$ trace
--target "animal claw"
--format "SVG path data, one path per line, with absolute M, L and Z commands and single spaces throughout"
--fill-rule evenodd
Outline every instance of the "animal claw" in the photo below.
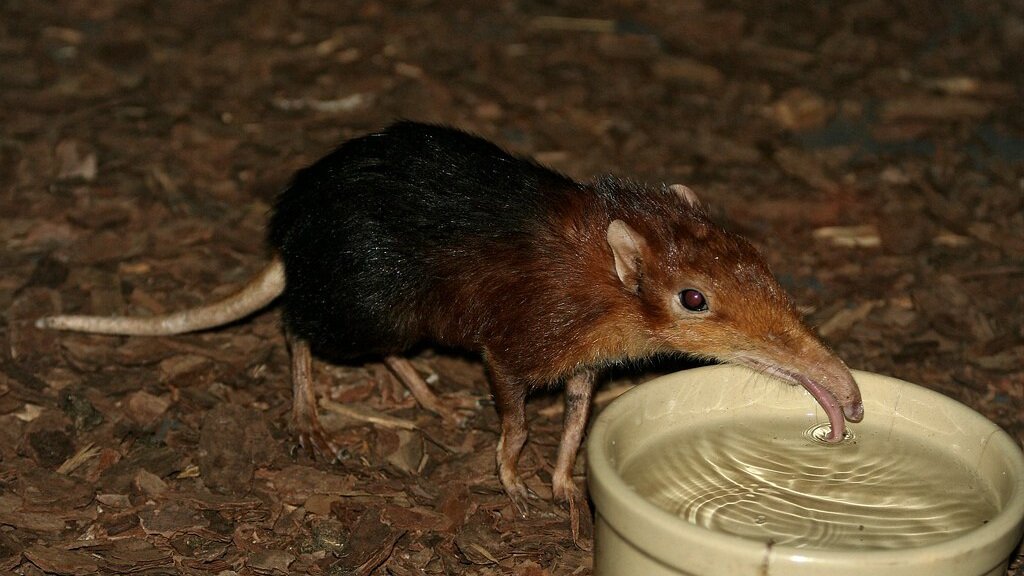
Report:
M 512 487 L 506 487 L 506 491 L 514 507 L 522 518 L 527 518 L 529 514 L 529 509 L 528 500 L 531 498 L 536 498 L 536 495 L 525 486 L 521 481 L 517 481 Z
M 588 551 L 592 548 L 581 536 L 581 510 L 588 510 L 586 498 L 581 490 L 577 488 L 570 475 L 563 478 L 556 476 L 552 482 L 552 493 L 554 501 L 559 502 L 568 508 L 571 533 L 575 545 L 581 550 Z

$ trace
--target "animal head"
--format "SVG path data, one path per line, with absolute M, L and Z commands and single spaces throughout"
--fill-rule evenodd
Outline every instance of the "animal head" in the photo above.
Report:
M 805 387 L 823 407 L 832 424 L 831 440 L 841 440 L 845 430 L 844 418 L 857 422 L 864 416 L 860 392 L 846 365 L 805 326 L 791 301 L 756 248 L 746 240 L 712 223 L 701 207 L 694 192 L 685 186 L 676 185 L 648 193 L 660 197 L 662 214 L 651 219 L 633 216 L 627 212 L 607 225 L 607 241 L 611 254 L 611 267 L 627 304 L 645 321 L 647 337 L 656 340 L 660 347 L 714 360 L 744 365 Z

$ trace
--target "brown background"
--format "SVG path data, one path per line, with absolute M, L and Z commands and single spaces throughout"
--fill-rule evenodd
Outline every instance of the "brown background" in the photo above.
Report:
M 609 171 L 643 180 L 687 183 L 698 191 L 718 220 L 757 242 L 820 334 L 853 366 L 922 383 L 976 409 L 1024 442 L 1024 292 L 1024 113 L 1024 9 L 1018 1 L 701 2 L 697 0 L 570 2 L 128 1 L 5 1 L 0 14 L 0 454 L 0 565 L 24 574 L 114 572 L 404 574 L 590 574 L 590 554 L 572 545 L 565 510 L 539 499 L 527 521 L 515 517 L 492 471 L 497 422 L 477 359 L 427 351 L 413 359 L 446 396 L 482 400 L 466 431 L 450 431 L 412 402 L 380 365 L 316 367 L 323 396 L 362 412 L 333 419 L 346 452 L 336 466 L 313 461 L 296 449 L 288 427 L 290 384 L 276 309 L 222 330 L 173 338 L 131 339 L 38 332 L 30 321 L 50 311 L 151 314 L 224 296 L 245 282 L 266 260 L 262 237 L 269 204 L 292 172 L 348 138 L 402 117 L 465 127 L 582 179 Z M 531 488 L 546 496 L 560 423 L 554 394 L 530 403 L 532 441 L 521 462 Z M 612 390 L 650 376 L 634 370 L 603 385 Z M 396 417 L 414 429 L 365 422 L 366 414 Z M 1024 573 L 1018 557 L 1009 572 Z

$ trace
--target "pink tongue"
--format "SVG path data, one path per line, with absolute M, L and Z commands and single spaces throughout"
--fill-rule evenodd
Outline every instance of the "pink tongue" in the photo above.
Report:
M 817 401 L 825 411 L 829 419 L 831 430 L 829 436 L 825 439 L 829 442 L 839 442 L 845 437 L 845 422 L 843 412 L 838 402 L 833 394 L 822 387 L 814 381 L 795 373 L 796 378 L 800 383 Z

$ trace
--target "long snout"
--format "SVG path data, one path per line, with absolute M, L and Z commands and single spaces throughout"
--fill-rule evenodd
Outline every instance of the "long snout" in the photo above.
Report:
M 845 421 L 860 422 L 864 416 L 864 408 L 859 388 L 848 368 L 839 358 L 816 339 L 808 334 L 812 340 L 799 343 L 797 347 L 772 348 L 738 358 L 736 362 L 799 385 L 806 389 L 822 407 L 829 419 L 831 430 L 827 440 L 831 442 L 838 442 L 844 438 L 846 431 Z
M 826 411 L 831 425 L 831 432 L 827 439 L 834 442 L 842 440 L 845 434 L 845 420 L 852 422 L 860 422 L 865 414 L 860 391 L 848 368 L 840 359 L 830 354 L 831 356 L 809 366 L 800 361 L 790 368 L 794 380 L 810 392 Z

